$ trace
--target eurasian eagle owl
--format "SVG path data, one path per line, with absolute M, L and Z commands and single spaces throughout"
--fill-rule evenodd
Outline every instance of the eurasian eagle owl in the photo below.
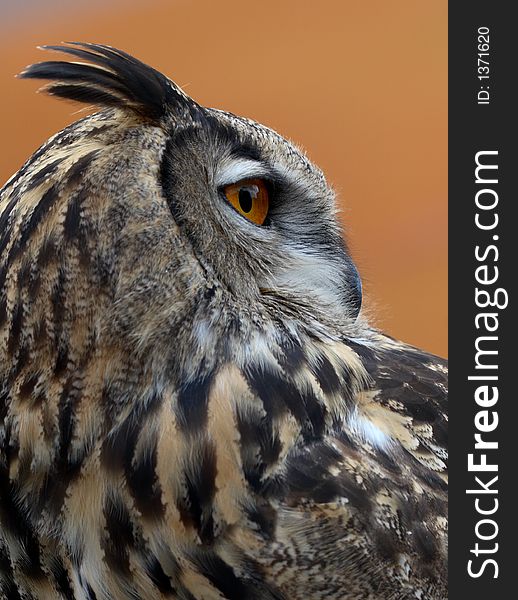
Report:
M 4 186 L 0 200 L 0 596 L 5 599 L 231 599 L 437 600 L 446 598 L 446 369 L 444 361 L 389 338 L 369 326 L 361 312 L 362 287 L 335 213 L 334 195 L 321 172 L 293 145 L 267 127 L 229 113 L 200 106 L 169 79 L 125 53 L 103 45 L 75 44 L 51 49 L 71 54 L 79 62 L 46 62 L 28 67 L 21 77 L 50 80 L 45 89 L 49 94 L 100 106 L 100 111 L 75 123 L 48 140 Z

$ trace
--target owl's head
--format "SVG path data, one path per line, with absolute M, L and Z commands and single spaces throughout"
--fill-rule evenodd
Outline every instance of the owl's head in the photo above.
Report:
M 314 337 L 335 338 L 355 331 L 362 295 L 359 275 L 346 247 L 337 215 L 334 193 L 319 170 L 296 147 L 269 128 L 233 114 L 200 106 L 166 77 L 123 52 L 102 45 L 76 44 L 54 48 L 78 58 L 80 62 L 43 62 L 27 68 L 21 77 L 52 80 L 44 90 L 53 95 L 98 105 L 104 109 L 63 131 L 43 146 L 14 179 L 20 190 L 33 186 L 40 164 L 39 186 L 49 182 L 58 205 L 55 227 L 62 226 L 67 243 L 77 242 L 80 265 L 86 253 L 98 272 L 96 278 L 107 286 L 111 329 L 143 339 L 176 336 L 182 327 L 196 334 L 198 341 L 219 327 L 223 335 L 256 327 L 279 327 L 295 335 L 302 330 Z M 25 180 L 30 172 L 33 183 Z

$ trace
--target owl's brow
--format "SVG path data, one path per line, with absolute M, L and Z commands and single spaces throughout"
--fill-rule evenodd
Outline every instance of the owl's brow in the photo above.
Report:
M 269 168 L 264 162 L 243 158 L 232 157 L 226 159 L 219 164 L 215 179 L 215 184 L 219 187 L 234 183 L 246 178 L 252 178 L 263 177 L 271 173 Z

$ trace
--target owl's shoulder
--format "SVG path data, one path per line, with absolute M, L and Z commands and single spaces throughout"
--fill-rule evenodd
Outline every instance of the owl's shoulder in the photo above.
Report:
M 300 589 L 302 578 L 310 596 L 316 598 L 342 598 L 345 587 L 353 598 L 389 597 L 396 589 L 414 594 L 419 591 L 424 597 L 438 599 L 446 596 L 447 509 L 446 440 L 446 420 L 447 368 L 444 360 L 377 334 L 375 342 L 347 342 L 360 358 L 370 376 L 370 385 L 356 394 L 356 406 L 344 423 L 320 439 L 294 448 L 287 456 L 284 474 L 283 494 L 275 500 L 275 545 L 271 546 L 262 559 L 273 573 L 282 564 L 283 589 Z M 287 557 L 297 566 L 290 569 Z

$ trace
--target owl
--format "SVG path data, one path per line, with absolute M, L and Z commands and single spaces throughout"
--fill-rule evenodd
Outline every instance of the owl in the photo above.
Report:
M 7 183 L 0 194 L 0 597 L 5 600 L 219 600 L 438 600 L 446 598 L 447 455 L 446 362 L 389 337 L 370 326 L 362 312 L 362 285 L 337 218 L 334 194 L 321 171 L 295 146 L 267 127 L 224 111 L 202 107 L 162 74 L 125 53 L 105 45 L 76 43 L 47 49 L 63 51 L 73 60 L 44 62 L 28 67 L 20 77 L 47 80 L 47 94 L 98 106 L 99 111 L 76 122 L 45 142 Z

